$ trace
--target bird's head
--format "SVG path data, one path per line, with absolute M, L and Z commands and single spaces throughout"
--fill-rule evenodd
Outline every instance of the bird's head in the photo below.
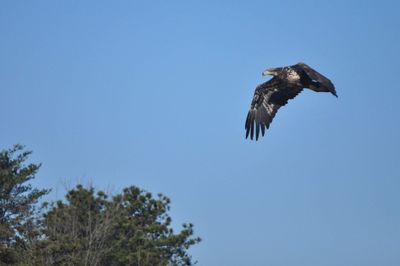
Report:
M 264 76 L 269 75 L 276 76 L 280 73 L 282 69 L 281 67 L 276 67 L 278 68 L 269 68 L 264 71 L 263 71 L 262 75 Z

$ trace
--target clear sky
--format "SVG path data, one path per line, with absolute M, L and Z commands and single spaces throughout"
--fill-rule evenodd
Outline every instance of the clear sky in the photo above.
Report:
M 134 184 L 154 193 L 162 192 L 171 198 L 171 215 L 177 228 L 183 222 L 194 222 L 196 234 L 204 241 L 190 251 L 201 266 L 251 266 L 255 265 L 306 266 L 350 265 L 355 266 L 400 266 L 400 134 L 399 87 L 400 1 L 217 1 L 10 1 L 0 2 L 0 111 L 1 115 L 0 150 L 21 142 L 34 152 L 31 161 L 44 163 L 34 185 L 54 189 L 51 198 L 61 198 L 65 183 L 91 182 L 99 189 L 117 189 Z M 244 139 L 244 121 L 256 85 L 267 79 L 260 74 L 265 68 L 292 64 L 304 61 L 330 78 L 337 87 L 338 99 L 327 93 L 304 92 L 279 111 L 266 136 L 256 143 Z

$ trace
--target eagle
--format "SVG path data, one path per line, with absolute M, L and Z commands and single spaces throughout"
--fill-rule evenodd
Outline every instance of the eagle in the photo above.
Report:
M 268 75 L 272 75 L 271 79 L 257 86 L 248 113 L 245 124 L 246 134 L 246 140 L 250 135 L 251 141 L 254 137 L 257 141 L 261 133 L 263 137 L 266 129 L 268 129 L 279 108 L 287 104 L 288 100 L 295 98 L 304 88 L 307 88 L 317 92 L 329 92 L 338 98 L 334 85 L 329 79 L 306 64 L 301 62 L 294 65 L 282 67 L 278 67 L 266 69 L 262 74 L 263 76 Z

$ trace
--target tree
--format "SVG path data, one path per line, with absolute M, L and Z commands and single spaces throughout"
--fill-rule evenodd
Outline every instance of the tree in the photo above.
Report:
M 17 262 L 22 258 L 21 254 L 28 254 L 28 248 L 30 244 L 39 234 L 35 222 L 35 206 L 38 200 L 49 192 L 49 190 L 43 189 L 33 189 L 28 182 L 35 178 L 35 175 L 40 168 L 40 164 L 32 164 L 24 165 L 32 151 L 26 151 L 22 145 L 16 145 L 12 148 L 7 150 L 0 151 L 0 264 L 10 265 Z
M 132 186 L 124 189 L 122 194 L 116 195 L 113 199 L 113 203 L 119 211 L 118 219 L 113 234 L 113 238 L 111 243 L 113 248 L 107 255 L 103 265 L 188 265 L 193 265 L 191 258 L 186 251 L 193 245 L 199 242 L 200 238 L 196 237 L 192 238 L 193 232 L 193 224 L 184 224 L 182 230 L 176 235 L 171 227 L 171 217 L 166 213 L 170 208 L 170 199 L 159 193 L 157 199 L 153 198 L 151 193 L 142 190 L 136 187 Z
M 195 264 L 188 253 L 188 249 L 199 242 L 200 238 L 193 236 L 193 224 L 184 224 L 181 230 L 176 234 L 173 230 L 171 224 L 171 218 L 168 214 L 170 199 L 159 193 L 156 198 L 150 193 L 133 186 L 125 188 L 122 192 L 111 197 L 102 191 L 96 192 L 93 187 L 86 188 L 80 185 L 68 191 L 64 200 L 43 204 L 39 212 L 37 207 L 39 198 L 49 193 L 49 190 L 33 188 L 29 182 L 34 179 L 40 167 L 40 163 L 24 165 L 32 151 L 26 151 L 22 145 L 15 145 L 12 149 L 0 151 L 0 265 L 31 266 L 54 265 L 64 266 L 77 265 L 93 266 L 100 265 L 120 266 L 125 265 L 148 266 L 190 266 Z
M 149 265 L 153 266 L 160 265 L 194 265 L 187 251 L 191 246 L 199 242 L 201 238 L 193 237 L 193 224 L 184 224 L 182 229 L 179 233 L 175 234 L 171 227 L 171 219 L 167 213 L 169 209 L 170 199 L 160 194 L 155 200 L 151 194 L 133 186 L 124 189 L 122 193 L 116 195 L 110 199 L 107 194 L 101 191 L 97 192 L 92 188 L 86 188 L 79 185 L 74 189 L 70 190 L 66 196 L 66 202 L 59 201 L 49 205 L 49 211 L 44 215 L 43 222 L 44 233 L 47 238 L 39 243 L 37 254 L 41 254 L 36 263 L 50 265 L 131 265 L 144 266 Z
M 108 206 L 107 196 L 101 192 L 95 193 L 93 188 L 87 189 L 80 185 L 74 189 L 69 191 L 66 196 L 66 202 L 60 201 L 48 204 L 49 211 L 43 215 L 42 225 L 43 233 L 46 237 L 44 240 L 37 242 L 37 259 L 36 264 L 43 265 L 99 265 L 99 260 L 108 249 L 106 241 L 109 241 L 112 232 L 111 230 L 116 210 Z

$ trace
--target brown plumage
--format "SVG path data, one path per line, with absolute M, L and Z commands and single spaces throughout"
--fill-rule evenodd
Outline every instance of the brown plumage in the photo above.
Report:
M 308 88 L 317 92 L 329 92 L 337 97 L 336 91 L 334 86 L 330 80 L 307 65 L 303 63 L 299 63 L 294 65 L 285 67 L 271 68 L 264 71 L 262 75 L 272 75 L 273 77 L 268 81 L 257 86 L 253 98 L 250 109 L 248 113 L 245 125 L 246 133 L 246 138 L 250 137 L 253 141 L 254 135 L 257 141 L 260 134 L 260 131 L 263 137 L 266 131 L 269 127 L 279 108 L 287 104 L 288 100 L 295 98 L 304 88 Z

